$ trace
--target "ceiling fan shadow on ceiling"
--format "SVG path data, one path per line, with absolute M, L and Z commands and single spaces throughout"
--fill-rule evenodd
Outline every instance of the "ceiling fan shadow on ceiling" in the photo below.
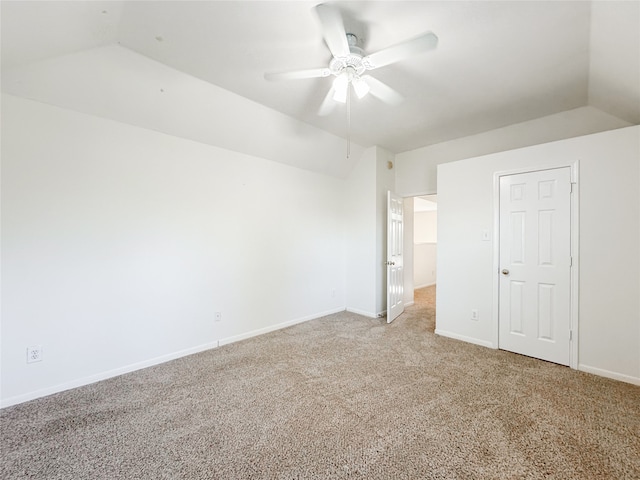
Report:
M 401 94 L 389 86 L 366 72 L 398 62 L 433 49 L 437 46 L 438 38 L 433 32 L 426 32 L 418 36 L 368 55 L 363 50 L 358 44 L 359 40 L 356 34 L 345 31 L 342 14 L 336 6 L 328 4 L 319 4 L 314 9 L 320 22 L 325 43 L 333 56 L 327 67 L 272 73 L 267 73 L 263 76 L 268 80 L 293 80 L 335 76 L 332 86 L 323 100 L 318 113 L 322 116 L 330 114 L 337 102 L 349 105 L 352 90 L 359 99 L 369 94 L 390 105 L 398 105 L 404 100 Z

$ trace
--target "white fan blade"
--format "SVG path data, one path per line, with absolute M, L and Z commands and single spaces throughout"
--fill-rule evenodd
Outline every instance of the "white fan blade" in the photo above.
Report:
M 334 57 L 344 57 L 350 54 L 350 52 L 342 17 L 338 9 L 328 4 L 319 4 L 314 8 L 322 26 L 323 36 L 328 47 Z
M 396 91 L 384 83 L 369 75 L 366 75 L 360 78 L 365 81 L 370 87 L 369 93 L 375 97 L 390 105 L 398 105 L 404 101 L 404 98 Z
M 318 116 L 326 116 L 330 114 L 334 109 L 337 103 L 333 99 L 334 91 L 334 87 L 330 88 L 321 105 L 318 112 Z
M 274 73 L 265 73 L 264 78 L 267 80 L 293 80 L 298 79 L 317 78 L 326 77 L 332 74 L 328 68 L 317 68 L 315 69 L 311 69 L 294 71 Z
M 437 45 L 438 39 L 436 35 L 431 32 L 428 32 L 419 36 L 379 51 L 363 58 L 363 62 L 368 70 L 374 69 L 388 65 L 435 48 Z

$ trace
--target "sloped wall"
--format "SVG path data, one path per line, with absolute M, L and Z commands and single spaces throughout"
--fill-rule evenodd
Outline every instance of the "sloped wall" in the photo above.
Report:
M 439 164 L 520 148 L 626 127 L 632 124 L 592 107 L 579 108 L 471 136 L 400 153 L 396 157 L 396 192 L 403 196 L 413 196 L 437 193 L 437 168 Z

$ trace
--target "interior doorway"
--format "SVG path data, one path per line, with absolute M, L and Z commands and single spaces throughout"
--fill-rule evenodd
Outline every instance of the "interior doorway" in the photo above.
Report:
M 437 266 L 437 194 L 426 194 L 424 195 L 407 197 L 404 201 L 404 225 L 405 229 L 404 244 L 404 287 L 406 312 L 410 312 L 410 317 L 424 323 L 425 328 L 430 332 L 435 332 L 435 317 Z
M 415 290 L 435 285 L 437 277 L 437 195 L 427 195 L 414 197 L 413 228 L 413 284 Z

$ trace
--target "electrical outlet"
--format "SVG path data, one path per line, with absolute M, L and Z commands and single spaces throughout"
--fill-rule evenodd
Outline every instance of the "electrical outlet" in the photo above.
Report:
M 216 322 L 220 322 L 222 320 L 222 316 L 221 312 L 215 312 L 215 316 L 214 318 Z
M 38 345 L 34 345 L 36 346 L 31 346 L 27 347 L 27 363 L 31 363 L 38 362 L 42 361 L 42 346 Z
M 331 292 L 331 298 L 335 298 L 336 294 L 336 290 L 334 289 L 332 289 Z
M 471 320 L 476 320 L 476 322 L 479 318 L 479 313 L 477 309 L 473 309 L 472 311 L 471 309 Z

